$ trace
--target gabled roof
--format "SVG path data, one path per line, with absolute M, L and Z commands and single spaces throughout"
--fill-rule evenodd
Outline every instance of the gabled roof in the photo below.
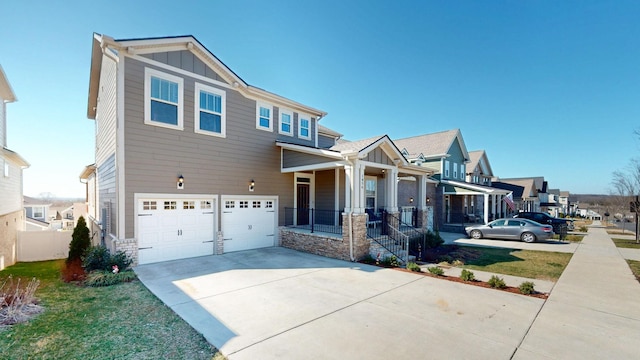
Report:
M 17 99 L 3 69 L 0 64 L 0 98 L 4 100 L 4 102 L 13 102 L 17 101 Z
M 459 143 L 464 157 L 467 161 L 469 159 L 469 155 L 459 129 L 454 129 L 445 131 L 406 138 L 394 140 L 394 142 L 399 149 L 406 149 L 410 159 L 417 158 L 421 153 L 427 158 L 440 158 L 448 156 L 448 153 L 456 139 Z
M 543 176 L 538 176 L 536 177 L 530 177 L 508 178 L 500 178 L 499 181 L 512 183 L 513 182 L 533 181 L 534 185 L 533 186 L 536 190 L 544 192 L 546 192 L 546 183 Z
M 357 158 L 363 158 L 372 150 L 379 147 L 393 160 L 397 161 L 397 165 L 402 165 L 406 166 L 410 164 L 391 139 L 386 134 L 381 136 L 377 136 L 366 139 L 354 141 L 348 141 L 342 142 L 331 147 L 329 150 L 338 151 L 344 155 L 357 154 Z
M 523 189 L 517 194 L 514 190 L 514 199 L 517 195 L 521 198 L 528 198 L 537 197 L 537 189 L 533 178 L 519 178 L 517 179 L 500 179 L 496 182 L 492 182 L 492 187 L 505 188 L 503 184 L 508 184 L 517 186 Z
M 477 150 L 469 152 L 469 157 L 470 161 L 467 167 L 467 171 L 472 172 L 479 164 L 482 174 L 489 176 L 493 176 L 493 173 L 485 151 L 483 150 Z
M 79 176 L 80 182 L 81 182 L 85 183 L 91 175 L 95 173 L 96 169 L 96 165 L 95 164 L 91 164 L 86 166 L 85 167 Z
M 94 33 L 92 52 L 87 114 L 88 118 L 95 119 L 101 67 L 103 53 L 107 53 L 114 57 L 121 52 L 127 56 L 132 56 L 157 52 L 180 51 L 189 51 L 220 75 L 222 79 L 237 90 L 247 98 L 258 99 L 294 109 L 320 118 L 326 116 L 326 112 L 302 104 L 248 84 L 205 47 L 192 35 L 114 40 L 110 36 Z

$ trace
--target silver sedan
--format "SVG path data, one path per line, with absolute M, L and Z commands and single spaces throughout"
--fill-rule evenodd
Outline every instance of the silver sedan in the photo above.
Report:
M 499 239 L 505 239 L 520 240 L 529 243 L 539 240 L 544 240 L 552 238 L 554 234 L 553 229 L 551 225 L 543 225 L 530 220 L 519 218 L 504 218 L 495 220 L 487 224 L 477 225 L 466 227 L 465 230 L 468 236 L 474 239 L 488 238 Z

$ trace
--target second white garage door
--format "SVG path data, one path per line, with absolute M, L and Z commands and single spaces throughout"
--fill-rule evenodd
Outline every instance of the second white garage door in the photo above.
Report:
M 276 226 L 275 219 L 276 199 L 241 199 L 223 198 L 222 205 L 222 227 L 224 242 L 224 253 L 229 252 L 275 246 L 275 232 Z

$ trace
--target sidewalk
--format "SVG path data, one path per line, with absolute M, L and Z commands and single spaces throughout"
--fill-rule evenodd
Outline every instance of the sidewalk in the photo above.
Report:
M 625 260 L 599 222 L 594 222 L 587 235 L 578 247 L 569 264 L 554 287 L 549 297 L 520 345 L 514 354 L 513 359 L 604 359 L 629 359 L 638 357 L 638 338 L 640 326 L 640 285 L 631 272 Z

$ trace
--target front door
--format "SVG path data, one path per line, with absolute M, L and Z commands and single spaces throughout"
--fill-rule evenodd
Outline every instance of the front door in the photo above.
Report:
M 296 201 L 297 217 L 297 225 L 309 225 L 309 215 L 310 193 L 310 184 L 306 183 L 297 183 L 297 197 Z

